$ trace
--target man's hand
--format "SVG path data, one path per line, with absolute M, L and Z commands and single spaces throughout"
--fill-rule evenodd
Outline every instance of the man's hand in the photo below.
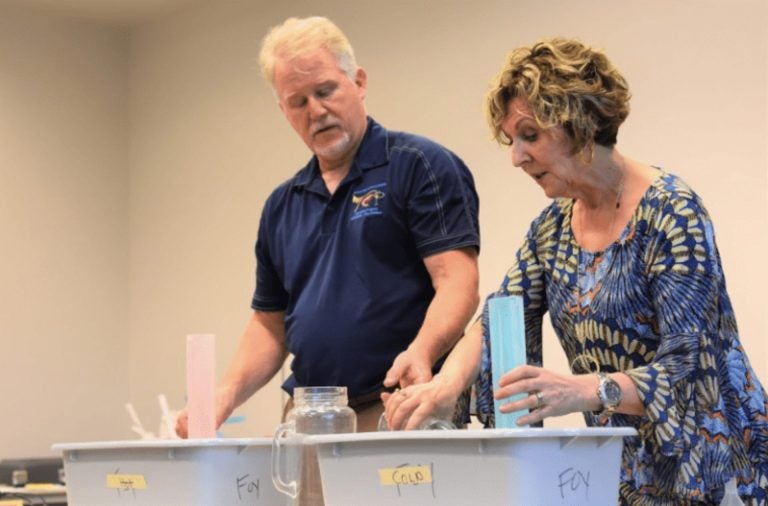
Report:
M 477 253 L 475 248 L 468 247 L 456 250 L 449 250 L 426 257 L 424 262 L 435 289 L 435 295 L 427 310 L 423 324 L 407 349 L 399 354 L 386 374 L 383 385 L 388 388 L 398 386 L 402 388 L 431 381 L 432 375 L 432 366 L 443 356 L 451 350 L 461 336 L 479 301 L 478 286 Z
M 418 428 L 428 416 L 432 416 L 442 419 L 449 420 L 453 414 L 461 388 L 450 384 L 445 377 L 439 374 L 428 382 L 401 389 L 393 393 L 382 393 L 382 401 L 386 407 L 384 415 L 391 430 L 410 430 Z
M 284 344 L 284 312 L 274 312 L 254 311 L 240 339 L 237 350 L 220 386 L 216 389 L 215 411 L 217 428 L 228 418 L 235 409 L 269 381 L 281 367 L 288 353 Z M 186 407 L 177 415 L 176 432 L 182 438 L 188 438 L 188 411 Z
M 229 417 L 236 407 L 235 402 L 235 396 L 231 389 L 220 387 L 216 391 L 215 412 L 216 415 L 215 426 L 218 429 L 225 420 Z M 178 436 L 182 438 L 188 438 L 188 408 L 186 407 L 177 415 L 175 430 Z
M 415 384 L 424 383 L 430 381 L 432 377 L 431 362 L 427 356 L 419 354 L 409 348 L 397 356 L 391 368 L 387 371 L 384 382 L 384 387 L 390 387 L 399 386 L 402 388 Z

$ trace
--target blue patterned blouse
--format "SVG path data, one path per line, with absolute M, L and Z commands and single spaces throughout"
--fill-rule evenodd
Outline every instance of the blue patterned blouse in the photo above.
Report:
M 680 178 L 662 171 L 646 192 L 619 240 L 600 252 L 581 250 L 574 237 L 571 225 L 572 199 L 558 199 L 545 209 L 534 222 L 498 292 L 489 297 L 516 294 L 524 297 L 528 363 L 542 365 L 542 319 L 547 311 L 570 364 L 590 365 L 606 372 L 623 371 L 634 381 L 646 411 L 645 416 L 614 414 L 608 425 L 636 427 L 640 436 L 625 439 L 621 477 L 620 504 L 644 505 L 719 504 L 726 482 L 736 476 L 739 493 L 747 504 L 768 504 L 768 406 L 765 393 L 741 345 L 709 217 L 699 197 Z M 484 341 L 481 373 L 476 390 L 478 416 L 488 426 L 494 425 L 487 303 L 483 315 Z M 585 413 L 587 426 L 598 425 L 598 418 L 591 413 Z

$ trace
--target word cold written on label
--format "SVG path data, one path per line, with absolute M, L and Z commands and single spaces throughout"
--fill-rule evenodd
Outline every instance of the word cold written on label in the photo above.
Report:
M 397 486 L 398 496 L 401 495 L 401 486 L 411 486 L 430 485 L 433 498 L 435 495 L 433 478 L 432 465 L 414 465 L 404 464 L 404 465 L 392 468 L 378 469 L 380 482 L 381 486 Z

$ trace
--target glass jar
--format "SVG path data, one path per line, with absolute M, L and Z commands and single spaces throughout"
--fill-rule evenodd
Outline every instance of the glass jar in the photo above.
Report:
M 417 430 L 455 430 L 456 426 L 450 421 L 432 416 L 428 416 L 425 420 L 421 422 L 417 428 Z M 391 430 L 384 413 L 382 413 L 379 419 L 377 430 L 381 432 Z
M 327 434 L 355 432 L 357 420 L 354 410 L 347 405 L 347 387 L 325 386 L 318 387 L 298 387 L 294 389 L 294 406 L 286 416 L 286 422 L 295 422 L 295 432 L 302 434 Z
M 304 435 L 351 433 L 356 431 L 357 420 L 356 413 L 348 406 L 347 387 L 327 386 L 318 387 L 298 387 L 294 389 L 293 406 L 286 416 L 286 421 L 278 426 L 273 438 L 272 465 L 272 480 L 278 490 L 294 499 L 294 504 L 316 506 L 324 505 L 316 447 L 302 442 Z M 291 449 L 285 450 L 284 440 L 289 441 L 288 446 L 299 451 L 293 451 L 294 455 L 291 459 Z M 282 470 L 296 479 L 284 480 Z

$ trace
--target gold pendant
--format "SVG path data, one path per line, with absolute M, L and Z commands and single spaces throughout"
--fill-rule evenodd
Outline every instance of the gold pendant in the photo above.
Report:
M 575 374 L 590 374 L 599 372 L 599 364 L 593 357 L 582 353 L 574 358 L 571 364 L 571 371 Z

